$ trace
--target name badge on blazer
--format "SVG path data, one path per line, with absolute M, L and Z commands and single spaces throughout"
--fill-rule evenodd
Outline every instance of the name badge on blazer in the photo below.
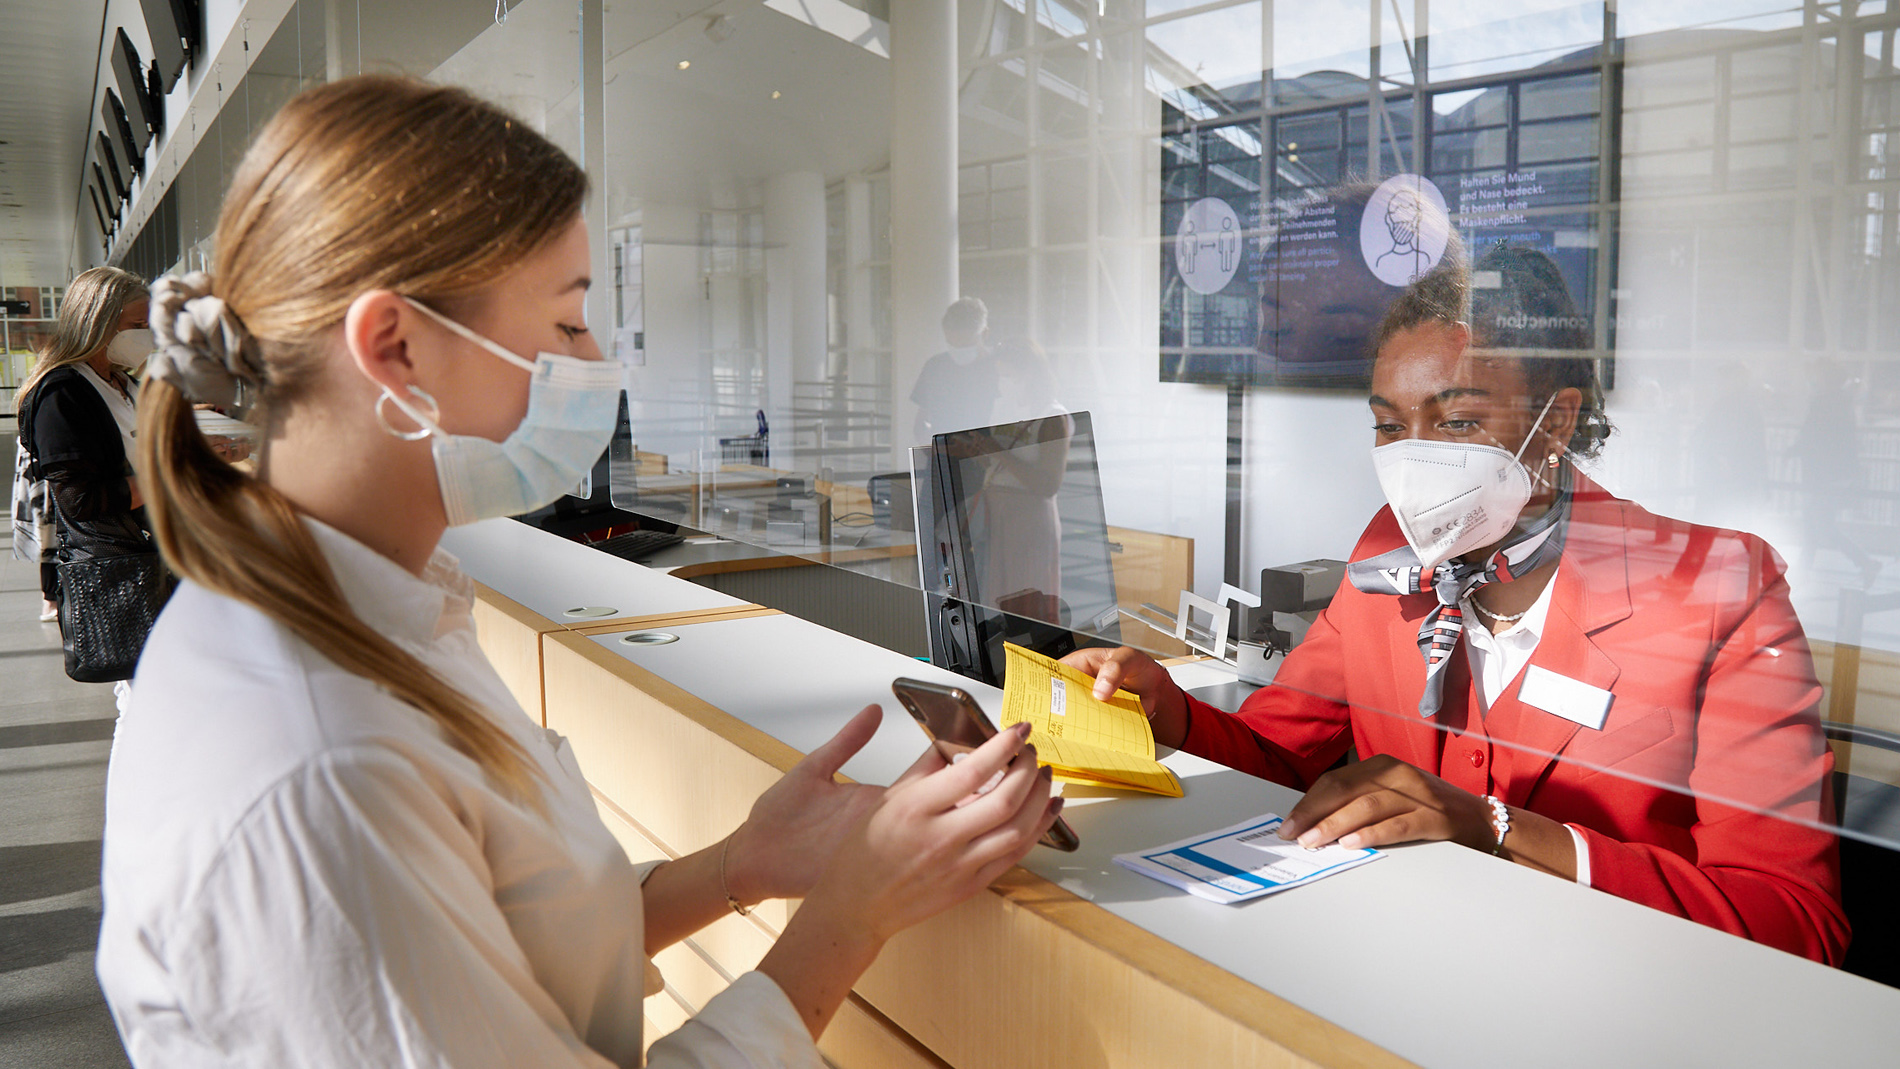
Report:
M 1611 692 L 1536 666 L 1527 666 L 1518 696 L 1520 701 L 1593 730 L 1601 730 L 1614 698 Z

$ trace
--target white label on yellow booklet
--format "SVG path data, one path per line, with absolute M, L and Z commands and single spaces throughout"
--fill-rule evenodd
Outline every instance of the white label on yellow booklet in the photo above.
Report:
M 1006 646 L 1005 701 L 1001 720 L 1005 726 L 1027 720 L 1033 727 L 1028 741 L 1036 747 L 1041 763 L 1050 765 L 1056 776 L 1066 781 L 1138 790 L 1175 797 L 1182 795 L 1180 784 L 1171 771 L 1155 760 L 1153 737 L 1137 696 L 1120 689 L 1105 702 L 1093 696 L 1094 680 L 1078 670 L 1012 644 Z

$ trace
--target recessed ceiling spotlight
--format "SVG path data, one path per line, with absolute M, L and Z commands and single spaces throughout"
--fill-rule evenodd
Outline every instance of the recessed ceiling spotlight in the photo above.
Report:
M 771 95 L 772 99 L 776 100 L 781 98 L 781 92 L 777 90 L 774 90 Z
M 689 69 L 691 65 L 690 60 L 680 60 L 677 64 L 677 69 L 683 71 Z

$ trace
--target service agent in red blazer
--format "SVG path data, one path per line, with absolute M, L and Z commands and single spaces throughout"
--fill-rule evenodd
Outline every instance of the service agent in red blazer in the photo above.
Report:
M 1389 500 L 1355 547 L 1353 575 L 1266 687 L 1230 716 L 1186 695 L 1150 657 L 1132 649 L 1079 651 L 1066 660 L 1098 675 L 1098 693 L 1121 685 L 1141 695 L 1161 742 L 1306 791 L 1282 831 L 1306 845 L 1365 846 L 1446 839 L 1809 958 L 1838 965 L 1850 935 L 1839 901 L 1837 842 L 1826 828 L 1832 760 L 1817 719 L 1821 692 L 1778 556 L 1758 537 L 1656 517 L 1571 470 L 1567 452 L 1592 449 L 1607 429 L 1588 361 L 1491 354 L 1473 348 L 1461 292 L 1433 296 L 1423 280 L 1387 316 L 1372 380 L 1376 465 Z M 1444 468 L 1464 465 L 1490 483 L 1528 479 L 1528 500 L 1474 485 L 1452 510 L 1443 510 Z M 1350 748 L 1365 760 L 1327 772 Z

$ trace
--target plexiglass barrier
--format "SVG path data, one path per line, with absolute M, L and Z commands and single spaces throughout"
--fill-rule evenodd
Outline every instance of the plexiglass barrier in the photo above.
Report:
M 1577 829 L 1597 887 L 1717 923 L 1730 910 L 1797 951 L 1835 938 L 1833 839 L 1900 844 L 1900 185 L 1890 165 L 1900 146 L 1900 13 L 1879 2 L 1634 2 L 1021 0 L 722 3 L 689 16 L 647 5 L 527 1 L 498 23 L 466 27 L 433 75 L 491 96 L 583 159 L 595 181 L 595 335 L 626 368 L 630 431 L 611 455 L 612 503 L 641 518 L 903 586 L 921 615 L 948 599 L 1034 642 L 1128 645 L 1165 658 L 1205 649 L 1278 689 L 1190 747 L 1306 787 L 1348 753 L 1401 760 L 1467 797 L 1490 795 Z
M 1442 669 L 1460 727 L 1419 714 L 1425 593 L 1383 599 L 1344 585 L 1383 622 L 1378 633 L 1340 633 L 1350 661 L 1308 686 L 1416 741 L 1422 766 L 1464 765 L 1475 787 L 1621 780 L 1825 825 L 1822 721 L 1843 724 L 1836 768 L 1887 784 L 1900 761 L 1878 744 L 1895 729 L 1900 596 L 1890 574 L 1900 498 L 1892 301 L 1896 188 L 1887 174 L 1899 15 L 1878 4 L 1158 4 L 999 0 L 955 4 L 941 55 L 889 58 L 891 38 L 934 26 L 910 7 L 777 5 L 686 20 L 618 9 L 605 16 L 607 209 L 615 351 L 628 362 L 633 435 L 615 472 L 615 501 L 635 513 L 856 570 L 1159 655 L 1186 652 L 1172 633 L 1183 590 L 1214 601 L 1223 582 L 1259 596 L 1265 570 L 1397 548 L 1375 464 L 1374 356 L 1420 277 L 1454 274 L 1471 353 L 1430 394 L 1471 387 L 1469 366 L 1488 365 L 1514 393 L 1480 419 L 1448 403 L 1414 435 L 1520 447 L 1537 408 L 1561 387 L 1601 398 L 1601 430 L 1521 459 L 1527 474 L 1575 476 L 1567 539 L 1528 676 L 1473 682 L 1464 643 Z M 1302 601 L 1232 614 L 1229 637 L 1314 642 L 1317 614 Z M 955 515 L 961 546 L 916 531 L 917 446 L 938 452 L 931 504 Z M 1582 649 L 1619 664 L 1555 664 L 1563 627 Z M 1461 740 L 1477 730 L 1496 742 L 1480 771 Z M 955 92 L 923 83 L 952 68 Z M 1189 640 L 1209 645 L 1196 610 Z

